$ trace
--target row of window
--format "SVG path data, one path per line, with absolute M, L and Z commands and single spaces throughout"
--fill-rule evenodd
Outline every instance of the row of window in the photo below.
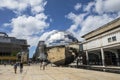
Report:
M 108 40 L 109 44 L 111 42 L 117 41 L 116 36 L 111 36 L 113 37 L 109 37 Z
M 8 52 L 4 53 L 0 53 L 0 56 L 11 56 L 11 53 L 6 53 Z

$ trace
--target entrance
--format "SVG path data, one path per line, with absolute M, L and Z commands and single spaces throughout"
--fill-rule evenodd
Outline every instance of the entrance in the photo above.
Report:
M 117 66 L 117 59 L 115 53 L 113 53 L 109 51 L 105 51 L 104 54 L 105 52 L 104 56 L 105 54 L 105 65 L 110 65 Z
M 90 53 L 88 54 L 89 56 L 89 64 L 92 65 L 101 65 L 101 57 L 100 53 Z

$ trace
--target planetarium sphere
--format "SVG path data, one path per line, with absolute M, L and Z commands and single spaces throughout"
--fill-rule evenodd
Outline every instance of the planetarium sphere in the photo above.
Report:
M 73 34 L 67 31 L 55 31 L 55 32 L 49 35 L 48 36 L 45 41 L 45 42 L 47 46 L 51 46 L 64 45 L 74 42 L 75 42 L 79 41 L 73 36 Z

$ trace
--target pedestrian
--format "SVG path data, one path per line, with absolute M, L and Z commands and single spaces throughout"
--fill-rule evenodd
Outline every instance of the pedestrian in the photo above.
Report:
M 16 75 L 17 72 L 17 63 L 15 63 L 14 66 L 14 71 Z
M 6 63 L 4 63 L 4 66 L 6 66 Z
M 46 62 L 46 60 L 43 60 L 42 64 L 43 68 L 43 70 L 45 70 Z
M 43 64 L 43 60 L 40 60 L 40 71 L 41 69 Z
M 23 71 L 23 63 L 21 61 L 20 66 L 20 73 L 24 72 Z
M 78 68 L 79 67 L 80 57 L 78 55 L 77 59 L 77 63 L 76 61 L 77 67 Z
M 30 66 L 30 62 L 28 62 L 29 67 Z

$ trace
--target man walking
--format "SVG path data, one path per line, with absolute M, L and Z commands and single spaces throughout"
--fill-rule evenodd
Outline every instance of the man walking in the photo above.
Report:
M 40 71 L 41 69 L 43 64 L 43 60 L 41 58 L 40 63 Z
M 20 66 L 20 73 L 24 72 L 23 71 L 23 63 L 21 61 Z
M 46 60 L 43 60 L 43 64 L 42 62 L 43 66 L 43 70 L 45 70 L 46 62 Z

